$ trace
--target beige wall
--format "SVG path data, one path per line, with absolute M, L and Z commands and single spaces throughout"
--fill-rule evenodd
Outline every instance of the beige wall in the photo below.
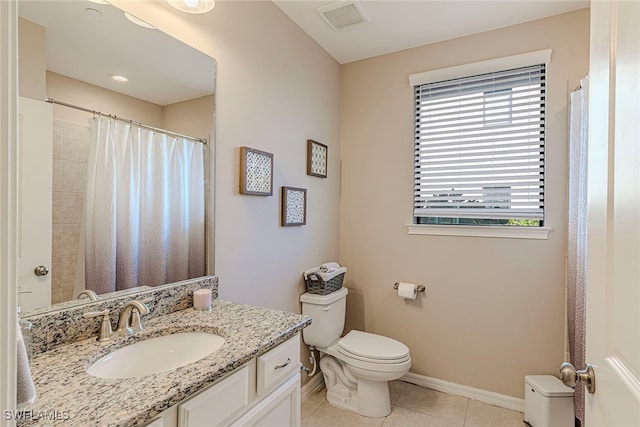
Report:
M 338 226 L 340 179 L 339 148 L 339 65 L 271 2 L 219 2 L 212 16 L 212 37 L 220 48 L 215 51 L 218 67 L 217 89 L 216 178 L 216 273 L 219 277 L 221 298 L 299 312 L 298 296 L 304 291 L 302 271 L 338 257 Z M 272 197 L 246 196 L 238 194 L 239 147 L 243 145 L 274 153 L 274 193 Z M 283 185 L 307 188 L 307 225 L 296 227 L 280 227 L 280 190 Z M 313 139 L 329 146 L 328 178 L 324 179 L 306 175 L 306 139 Z
M 201 16 L 178 15 L 156 3 L 115 1 L 128 11 L 217 59 L 215 194 L 216 273 L 220 278 L 220 298 L 299 312 L 298 295 L 304 290 L 300 272 L 322 262 L 338 259 L 349 267 L 348 283 L 351 288 L 348 324 L 402 340 L 412 349 L 413 372 L 522 398 L 524 374 L 555 372 L 564 356 L 564 307 L 567 119 L 566 115 L 567 81 L 580 78 L 588 71 L 588 11 L 583 11 L 340 66 L 270 2 L 218 2 L 213 13 Z M 408 84 L 408 74 L 546 48 L 555 50 L 549 69 L 547 157 L 547 224 L 554 230 L 546 241 L 418 236 L 408 236 L 405 225 L 411 222 L 412 142 L 412 91 Z M 238 195 L 238 148 L 244 145 L 274 153 L 274 195 L 270 197 Z M 309 199 L 307 226 L 280 228 L 280 186 L 307 187 Z M 329 177 L 323 180 L 305 175 L 306 143 L 309 137 L 329 145 Z M 402 280 L 427 284 L 427 293 L 414 303 L 407 303 L 393 296 L 392 283 Z
M 567 198 L 567 82 L 584 76 L 588 71 L 589 10 L 581 11 L 352 63 L 342 67 L 340 133 L 343 174 L 340 225 L 340 261 L 349 267 L 348 284 L 352 293 L 348 301 L 348 326 L 386 335 L 402 341 L 411 348 L 413 373 L 522 398 L 525 374 L 555 374 L 564 358 L 565 338 L 565 254 Z M 546 225 L 553 228 L 548 240 L 534 240 L 408 235 L 405 225 L 412 222 L 412 168 L 413 156 L 412 90 L 408 82 L 409 74 L 543 49 L 553 49 L 548 75 L 546 162 Z M 391 285 L 399 280 L 427 285 L 426 293 L 413 302 L 407 302 L 395 296 Z
M 67 103 L 133 120 L 153 126 L 163 126 L 163 108 L 158 105 L 102 88 L 65 76 L 51 72 L 46 72 L 46 93 L 47 97 Z M 54 117 L 78 123 L 86 124 L 88 120 L 93 114 L 54 104 Z
M 303 289 L 302 271 L 320 263 L 338 259 L 338 209 L 340 176 L 338 134 L 339 95 L 339 65 L 272 3 L 259 2 L 219 2 L 213 13 L 201 16 L 182 14 L 157 2 L 123 2 L 122 7 L 217 59 L 215 200 L 216 230 L 216 273 L 220 278 L 222 298 L 299 312 L 298 296 Z M 238 193 L 239 148 L 244 145 L 274 153 L 274 195 L 270 197 L 243 196 Z M 285 185 L 308 188 L 307 226 L 299 227 L 280 227 L 280 187 Z M 315 139 L 329 146 L 329 177 L 325 179 L 306 176 L 306 139 Z M 90 105 L 81 93 L 72 95 L 65 90 L 65 101 L 82 105 Z M 118 113 L 110 106 L 96 105 L 100 109 L 138 120 L 132 111 Z M 61 93 L 52 90 L 48 96 L 62 98 Z
M 217 62 L 216 93 L 215 216 L 215 273 L 220 279 L 220 298 L 297 312 L 301 309 L 297 298 L 304 290 L 302 271 L 338 257 L 338 224 L 340 185 L 339 136 L 339 65 L 272 3 L 263 1 L 217 2 L 214 12 L 199 16 L 188 16 L 162 7 L 161 3 L 128 2 L 116 0 L 116 4 L 171 35 L 214 57 Z M 274 194 L 270 197 L 239 195 L 239 146 L 248 146 L 274 154 Z M 280 227 L 280 189 L 283 185 L 308 189 L 307 225 L 299 227 Z M 318 140 L 329 147 L 328 177 L 324 179 L 306 176 L 306 139 Z
M 163 127 L 172 131 L 210 140 L 213 133 L 212 123 L 214 116 L 214 95 L 210 95 L 190 100 L 167 105 L 163 107 Z
M 339 65 L 270 1 L 217 2 L 213 13 L 197 16 L 178 13 L 158 3 L 114 1 L 118 5 L 171 35 L 214 57 L 217 61 L 216 92 L 215 231 L 215 272 L 220 280 L 220 298 L 293 311 L 300 311 L 298 296 L 303 291 L 302 272 L 315 265 L 338 258 L 338 227 L 340 171 L 339 160 Z M 274 153 L 274 194 L 270 197 L 239 195 L 239 146 L 246 146 Z M 280 189 L 283 185 L 308 189 L 307 225 L 299 227 L 280 227 Z M 306 139 L 314 139 L 329 146 L 329 177 L 325 179 L 306 176 Z
M 18 92 L 20 96 L 32 99 L 43 100 L 45 96 L 46 81 L 45 28 L 39 25 L 20 18 L 18 26 L 18 45 L 19 53 L 18 57 L 19 61 L 18 65 L 19 75 L 18 81 L 19 85 Z

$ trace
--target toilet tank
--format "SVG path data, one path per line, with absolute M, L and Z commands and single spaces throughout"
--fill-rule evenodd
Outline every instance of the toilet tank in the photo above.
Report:
M 312 323 L 303 330 L 303 339 L 305 344 L 321 348 L 325 348 L 340 337 L 344 328 L 346 308 L 346 296 L 348 292 L 347 288 L 342 288 L 337 291 L 326 295 L 321 295 L 305 293 L 299 297 L 302 304 L 302 314 L 309 315 L 312 319 Z

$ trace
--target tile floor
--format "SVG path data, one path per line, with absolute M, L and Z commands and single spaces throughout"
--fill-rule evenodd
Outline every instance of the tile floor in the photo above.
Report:
M 436 391 L 400 381 L 391 381 L 390 386 L 390 394 L 392 406 L 392 413 L 386 417 L 376 418 L 363 417 L 358 414 L 330 406 L 325 399 L 325 388 L 320 389 L 303 401 L 301 413 L 302 427 L 357 427 L 361 426 L 384 427 L 518 427 L 526 427 L 521 412 L 513 411 L 482 403 L 475 400 Z

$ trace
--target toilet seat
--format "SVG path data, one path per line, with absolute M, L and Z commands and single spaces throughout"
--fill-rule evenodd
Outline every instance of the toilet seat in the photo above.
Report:
M 344 337 L 339 340 L 333 348 L 342 356 L 353 361 L 358 361 L 376 365 L 402 365 L 410 359 L 409 350 L 407 346 L 402 343 L 387 337 L 359 331 L 352 330 Z

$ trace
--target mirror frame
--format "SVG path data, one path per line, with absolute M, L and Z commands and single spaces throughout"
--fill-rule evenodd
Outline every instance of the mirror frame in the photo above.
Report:
M 17 163 L 18 141 L 17 142 L 18 106 L 17 84 L 18 61 L 17 55 L 18 37 L 17 25 L 18 21 L 16 1 L 0 1 L 0 103 L 0 168 L 3 172 L 0 182 L 0 335 L 0 382 L 3 386 L 0 395 L 0 405 L 4 411 L 16 408 L 16 338 L 17 266 L 17 180 L 18 176 Z

